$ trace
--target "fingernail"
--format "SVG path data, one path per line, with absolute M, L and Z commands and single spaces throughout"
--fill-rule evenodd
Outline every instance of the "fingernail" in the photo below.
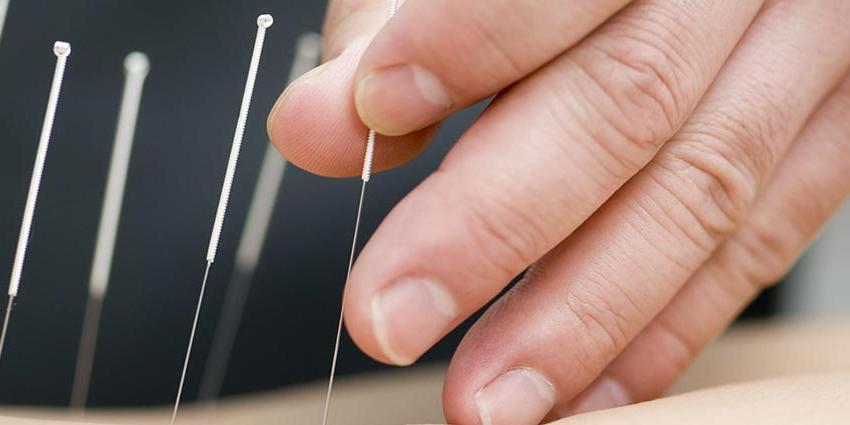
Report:
M 508 371 L 482 389 L 474 396 L 482 425 L 536 425 L 540 423 L 554 406 L 555 396 L 554 386 L 541 374 L 529 368 L 519 368 Z
M 563 412 L 563 416 L 577 415 L 577 414 L 623 406 L 627 405 L 631 403 L 631 398 L 626 390 L 620 383 L 613 379 L 605 377 L 598 380 L 589 387 L 577 398 L 572 402 L 570 408 L 567 412 Z
M 415 65 L 400 65 L 378 70 L 368 75 L 359 82 L 356 91 L 356 105 L 358 113 L 366 125 L 385 135 L 396 136 L 406 134 L 423 128 L 439 120 L 452 106 L 453 102 L 448 92 L 437 77 L 423 68 Z
M 433 280 L 421 278 L 404 278 L 379 292 L 372 300 L 372 316 L 375 335 L 385 355 L 392 363 L 402 366 L 410 365 L 439 339 L 443 336 L 451 322 L 457 318 L 457 305 L 449 292 L 441 285 Z

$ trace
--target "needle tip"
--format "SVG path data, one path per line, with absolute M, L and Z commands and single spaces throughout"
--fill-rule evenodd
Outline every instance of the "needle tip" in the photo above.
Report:
M 56 41 L 53 50 L 55 55 L 58 57 L 66 57 L 70 55 L 71 51 L 71 46 L 68 42 Z
M 258 17 L 257 21 L 257 25 L 261 28 L 265 29 L 271 27 L 273 24 L 274 20 L 272 16 L 268 14 L 263 14 Z

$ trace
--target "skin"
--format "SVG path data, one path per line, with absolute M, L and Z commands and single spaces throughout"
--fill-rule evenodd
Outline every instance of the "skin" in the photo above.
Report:
M 487 0 L 407 0 L 389 23 L 386 0 L 332 0 L 325 24 L 325 63 L 287 88 L 269 116 L 269 134 L 280 152 L 303 169 L 327 176 L 359 175 L 368 125 L 382 133 L 377 150 L 377 170 L 401 165 L 422 150 L 443 118 L 493 94 L 495 100 L 456 144 L 439 168 L 393 210 L 361 252 L 346 290 L 346 328 L 360 348 L 380 362 L 409 365 L 458 324 L 499 295 L 513 277 L 528 269 L 523 281 L 495 302 L 468 333 L 454 356 L 444 386 L 444 409 L 448 422 L 461 425 L 531 425 L 587 411 L 653 399 L 668 388 L 687 364 L 763 288 L 780 278 L 850 192 L 850 1 L 739 0 L 695 2 L 683 0 L 576 0 L 571 2 Z
M 794 425 L 804 423 L 814 423 L 822 425 L 845 424 L 850 414 L 850 401 L 847 396 L 850 392 L 850 374 L 840 374 L 796 376 L 724 386 L 661 399 L 651 402 L 581 415 L 554 422 L 550 425 L 611 425 L 627 423 L 632 424 L 671 425 L 685 423 L 744 425 L 768 424 L 773 425 Z M 12 425 L 38 425 L 83 424 L 79 421 L 54 421 L 6 417 L 0 417 L 0 423 Z M 188 410 L 181 421 L 189 424 L 214 422 L 233 423 L 209 418 L 211 415 L 198 415 Z M 126 423 L 134 416 L 114 413 L 91 423 Z M 242 407 L 232 409 L 231 418 L 244 418 L 250 401 Z M 279 412 L 275 411 L 275 415 L 270 414 L 259 420 L 270 420 L 281 417 Z M 163 423 L 160 416 L 155 422 L 152 418 L 144 423 Z
M 843 424 L 850 415 L 850 400 L 847 396 L 850 383 L 850 323 L 843 321 L 808 321 L 802 322 L 753 323 L 735 327 L 705 351 L 670 392 L 674 395 L 655 402 L 573 417 L 564 423 L 634 423 L 624 417 L 651 424 L 714 423 L 750 425 L 796 423 Z M 446 366 L 433 365 L 385 373 L 354 377 L 343 377 L 337 382 L 330 424 L 369 425 L 380 423 L 441 423 L 439 393 Z M 320 381 L 312 384 L 261 394 L 249 395 L 221 400 L 215 404 L 187 404 L 179 418 L 180 424 L 201 424 L 268 423 L 283 420 L 288 424 L 310 423 L 322 409 L 326 389 Z M 87 421 L 94 423 L 161 424 L 171 417 L 170 405 L 132 409 L 91 409 L 83 416 L 64 407 L 34 409 L 23 407 L 4 406 L 0 414 L 1 424 L 54 424 Z
M 802 376 L 732 385 L 661 399 L 656 401 L 583 415 L 554 422 L 553 425 L 566 425 L 651 424 L 656 425 L 690 423 L 735 424 L 760 424 L 789 425 L 802 423 L 837 424 L 845 423 L 850 414 L 850 401 L 846 396 L 850 391 L 850 375 L 832 375 L 828 376 Z

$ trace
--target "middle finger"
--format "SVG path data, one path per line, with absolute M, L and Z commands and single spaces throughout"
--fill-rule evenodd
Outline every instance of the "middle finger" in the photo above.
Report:
M 630 6 L 592 37 L 497 100 L 454 148 L 440 169 L 397 206 L 368 243 L 353 270 L 346 296 L 346 319 L 349 331 L 360 347 L 377 359 L 397 364 L 410 364 L 439 338 L 497 294 L 516 275 L 568 235 L 650 159 L 690 113 L 760 6 L 753 1 L 694 2 L 686 0 L 645 0 Z

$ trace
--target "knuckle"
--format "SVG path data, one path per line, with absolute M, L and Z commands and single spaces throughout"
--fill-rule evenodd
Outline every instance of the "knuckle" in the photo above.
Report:
M 746 280 L 758 291 L 762 290 L 778 282 L 785 274 L 799 252 L 800 247 L 789 238 L 781 234 L 789 230 L 784 228 L 783 232 L 777 232 L 774 225 L 762 220 L 752 220 L 736 235 L 735 242 L 744 253 L 739 260 L 739 264 L 746 276 Z
M 586 351 L 580 355 L 590 364 L 598 363 L 599 358 L 610 359 L 622 350 L 629 340 L 631 335 L 630 324 L 638 322 L 635 318 L 643 316 L 636 304 L 625 291 L 619 289 L 615 283 L 609 282 L 603 277 L 593 278 L 585 276 L 581 287 L 573 287 L 565 296 L 562 302 L 564 310 L 563 316 L 570 326 L 577 326 L 576 333 L 571 335 L 579 340 L 588 340 L 587 344 L 575 344 Z
M 701 348 L 700 342 L 686 330 L 680 329 L 683 327 L 678 323 L 671 323 L 667 320 L 663 320 L 656 321 L 656 329 L 660 336 L 660 340 L 664 348 L 663 353 L 665 354 L 664 361 L 671 369 L 670 376 L 677 376 L 686 369 L 691 360 L 696 357 Z
M 793 133 L 790 128 L 794 119 L 789 112 L 788 108 L 781 105 L 767 94 L 781 92 L 785 89 L 766 80 L 753 81 L 753 85 L 749 91 L 750 95 L 741 99 L 740 104 L 733 102 L 726 103 L 726 108 L 718 113 L 719 123 L 721 127 L 721 133 L 724 127 L 729 134 L 728 143 L 737 150 L 742 159 L 750 160 L 749 167 L 753 170 L 755 177 L 759 177 L 767 172 L 770 167 L 778 161 L 779 154 L 776 141 L 788 138 L 788 135 Z
M 675 140 L 667 144 L 657 161 L 664 175 L 658 179 L 667 191 L 673 193 L 675 200 L 684 206 L 703 236 L 707 236 L 710 246 L 736 229 L 755 200 L 763 179 L 778 160 L 780 154 L 778 147 L 784 145 L 780 141 L 793 133 L 788 127 L 792 121 L 786 109 L 781 107 L 769 98 L 757 93 L 776 92 L 755 86 L 748 90 L 752 95 L 731 101 L 711 102 L 703 112 L 678 133 Z
M 735 120 L 741 124 L 722 125 L 711 128 L 704 127 L 680 133 L 680 140 L 671 144 L 668 154 L 659 158 L 659 162 L 672 176 L 676 184 L 668 188 L 691 213 L 709 236 L 716 240 L 735 229 L 755 199 L 761 176 L 770 162 L 764 148 L 769 132 L 757 125 Z
M 657 318 L 646 327 L 641 333 L 626 349 L 632 353 L 625 362 L 628 367 L 639 367 L 651 369 L 655 379 L 640 388 L 642 390 L 632 392 L 641 400 L 648 400 L 662 395 L 684 372 L 701 350 L 702 344 L 692 328 L 688 324 L 664 314 L 660 314 Z
M 688 82 L 680 77 L 679 66 L 671 57 L 673 49 L 661 41 L 649 40 L 633 35 L 619 34 L 600 42 L 590 43 L 586 49 L 576 56 L 576 64 L 589 79 L 596 90 L 592 94 L 591 98 L 603 119 L 621 134 L 626 142 L 653 152 L 657 150 L 661 143 L 672 135 L 685 112 L 681 106 L 686 103 L 682 86 Z

